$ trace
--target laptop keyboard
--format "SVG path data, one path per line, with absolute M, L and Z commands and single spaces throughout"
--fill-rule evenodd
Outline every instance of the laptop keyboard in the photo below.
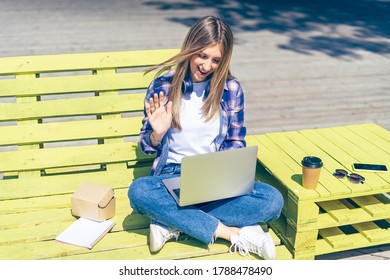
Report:
M 177 189 L 172 189 L 172 190 L 176 195 L 179 199 L 180 197 L 180 188 L 175 188 Z

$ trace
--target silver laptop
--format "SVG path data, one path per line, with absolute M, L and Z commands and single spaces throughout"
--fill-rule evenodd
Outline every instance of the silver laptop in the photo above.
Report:
M 192 156 L 183 157 L 181 166 L 181 176 L 179 177 L 164 179 L 163 182 L 168 191 L 180 206 L 185 206 L 228 198 L 234 197 L 250 193 L 252 190 L 255 179 L 258 146 L 251 146 L 245 148 L 235 149 Z

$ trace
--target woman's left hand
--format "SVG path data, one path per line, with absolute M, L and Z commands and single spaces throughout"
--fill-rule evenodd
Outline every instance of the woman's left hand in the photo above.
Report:
M 159 95 L 155 93 L 153 98 L 150 98 L 149 102 L 149 106 L 146 106 L 146 111 L 150 125 L 151 125 L 157 138 L 162 139 L 165 134 L 171 126 L 172 118 L 172 101 L 169 101 L 165 107 L 164 105 L 165 95 L 161 91 Z

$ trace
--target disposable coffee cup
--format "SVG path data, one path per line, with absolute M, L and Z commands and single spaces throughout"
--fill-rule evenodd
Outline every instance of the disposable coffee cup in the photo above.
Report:
M 303 187 L 307 189 L 314 189 L 317 187 L 321 169 L 323 165 L 323 163 L 321 159 L 317 157 L 312 156 L 308 156 L 303 158 L 302 163 L 302 179 Z

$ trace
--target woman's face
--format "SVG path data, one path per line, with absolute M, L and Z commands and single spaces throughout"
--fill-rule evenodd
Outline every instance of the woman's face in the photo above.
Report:
M 221 44 L 212 45 L 207 47 L 198 53 L 195 54 L 190 57 L 190 66 L 191 78 L 193 82 L 201 82 L 206 80 L 208 76 L 214 72 L 218 67 L 221 60 L 222 54 L 222 48 Z

